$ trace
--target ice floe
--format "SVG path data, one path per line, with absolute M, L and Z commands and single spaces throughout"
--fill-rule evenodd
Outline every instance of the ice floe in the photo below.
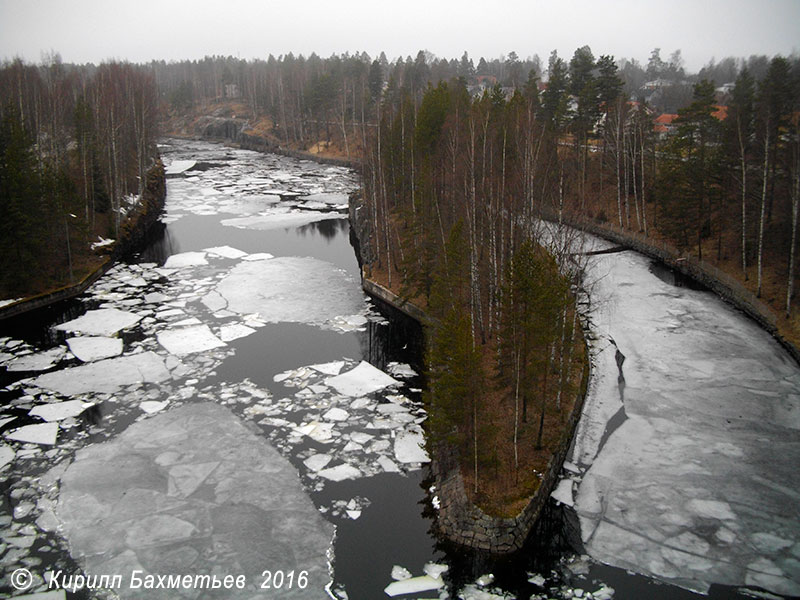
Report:
M 58 347 L 41 352 L 24 355 L 17 358 L 7 363 L 6 367 L 8 371 L 42 371 L 50 369 L 63 359 L 66 353 L 64 347 Z
M 169 269 L 190 267 L 204 265 L 208 264 L 205 252 L 191 251 L 172 255 L 168 257 L 164 265 L 164 268 Z
M 246 337 L 256 332 L 256 329 L 254 329 L 245 325 L 237 323 L 230 324 L 226 324 L 219 327 L 219 338 L 224 342 L 230 342 L 240 338 Z
M 13 460 L 16 454 L 13 448 L 5 444 L 0 444 L 0 470 Z
M 402 595 L 412 594 L 439 589 L 444 586 L 444 582 L 440 579 L 436 579 L 426 575 L 424 575 L 390 583 L 384 590 L 387 595 L 391 597 Z
M 415 432 L 401 432 L 395 437 L 394 450 L 395 458 L 402 463 L 426 463 L 431 461 L 424 447 L 424 437 L 421 433 Z
M 399 385 L 399 382 L 380 370 L 365 361 L 361 361 L 355 368 L 347 372 L 325 380 L 326 385 L 333 387 L 341 394 L 348 396 L 361 396 L 375 392 L 390 386 Z
M 29 416 L 37 416 L 48 422 L 54 421 L 58 421 L 77 416 L 93 404 L 87 403 L 80 400 L 71 400 L 69 401 L 64 401 L 38 405 L 29 411 Z
M 158 333 L 157 336 L 158 342 L 168 351 L 173 354 L 180 355 L 185 355 L 213 349 L 225 346 L 226 344 L 214 335 L 211 331 L 208 326 L 203 324 L 194 326 L 170 328 Z
M 103 308 L 88 311 L 83 315 L 73 320 L 54 326 L 56 330 L 79 333 L 91 336 L 109 337 L 121 330 L 132 326 L 140 321 L 142 317 L 136 314 L 114 308 Z
M 67 344 L 72 354 L 77 358 L 83 362 L 89 362 L 121 355 L 123 348 L 122 340 L 118 338 L 102 337 L 74 337 L 67 339 Z
M 196 160 L 176 160 L 172 162 L 172 163 L 165 167 L 165 175 L 172 176 L 182 174 L 189 170 L 196 165 Z
M 113 392 L 123 386 L 139 383 L 157 383 L 168 379 L 170 375 L 165 366 L 162 358 L 150 351 L 93 362 L 41 375 L 31 381 L 32 385 L 69 396 L 90 392 Z
M 264 231 L 278 229 L 285 229 L 292 228 L 324 220 L 335 219 L 344 219 L 348 216 L 335 213 L 325 213 L 310 211 L 298 211 L 294 212 L 280 212 L 271 214 L 225 219 L 221 221 L 221 225 L 234 227 L 242 229 L 250 229 Z
M 222 246 L 203 249 L 204 252 L 216 256 L 229 259 L 240 259 L 248 255 L 247 253 L 235 248 L 228 246 Z
M 318 471 L 318 475 L 332 481 L 341 481 L 347 479 L 356 479 L 362 476 L 362 473 L 355 467 L 347 463 L 343 463 L 334 467 L 323 469 Z
M 28 425 L 7 432 L 3 435 L 6 439 L 25 443 L 29 443 L 45 445 L 55 445 L 59 428 L 58 423 L 53 422 Z
M 800 594 L 800 562 L 786 561 L 782 550 L 752 542 L 754 533 L 781 529 L 781 536 L 800 537 L 800 521 L 787 521 L 784 507 L 797 501 L 800 479 L 797 431 L 800 426 L 800 389 L 796 365 L 765 331 L 710 293 L 675 286 L 657 277 L 649 259 L 631 252 L 592 256 L 589 268 L 592 291 L 593 372 L 571 459 L 584 472 L 567 477 L 577 482 L 574 501 L 586 550 L 594 559 L 706 593 L 711 584 L 760 585 L 773 592 L 792 595 Z M 572 481 L 558 486 L 556 498 L 568 504 Z M 750 564 L 763 564 L 762 579 L 755 580 Z

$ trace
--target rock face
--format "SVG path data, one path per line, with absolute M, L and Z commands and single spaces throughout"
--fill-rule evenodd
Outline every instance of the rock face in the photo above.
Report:
M 262 592 L 263 571 L 282 571 L 286 577 L 281 589 L 270 588 L 269 598 L 323 598 L 330 579 L 327 554 L 333 537 L 333 526 L 322 518 L 302 488 L 296 470 L 265 441 L 256 436 L 230 410 L 212 403 L 193 403 L 134 424 L 116 439 L 80 450 L 62 477 L 57 513 L 74 556 L 88 574 L 121 574 L 124 587 L 117 591 L 121 598 L 160 598 L 197 597 L 197 590 L 130 589 L 129 585 L 134 569 L 150 575 L 217 574 L 220 580 L 227 575 L 246 577 L 246 589 L 225 590 L 225 598 L 252 598 Z M 307 584 L 301 588 L 300 571 L 307 571 Z M 295 571 L 293 584 L 288 586 L 288 573 Z

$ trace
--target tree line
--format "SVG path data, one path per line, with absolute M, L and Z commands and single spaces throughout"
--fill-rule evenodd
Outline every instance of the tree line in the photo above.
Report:
M 63 64 L 58 55 L 50 55 L 41 65 L 29 65 L 18 59 L 3 63 L 0 69 L 0 193 L 3 217 L 0 227 L 0 284 L 7 294 L 27 294 L 54 285 L 70 283 L 75 277 L 75 270 L 91 257 L 90 244 L 101 236 L 117 239 L 126 212 L 142 193 L 147 170 L 157 156 L 156 142 L 158 115 L 158 96 L 153 75 L 149 68 L 118 62 L 80 66 Z
M 575 349 L 575 314 L 571 297 L 580 276 L 580 265 L 572 263 L 564 229 L 544 235 L 540 219 L 591 218 L 670 242 L 701 259 L 718 261 L 738 252 L 743 277 L 753 279 L 759 296 L 767 273 L 784 278 L 785 312 L 790 314 L 795 286 L 799 177 L 800 60 L 774 56 L 755 79 L 747 66 L 764 66 L 761 60 L 740 61 L 733 89 L 722 93 L 710 80 L 693 81 L 689 98 L 661 132 L 653 125 L 658 112 L 645 98 L 631 99 L 618 61 L 610 56 L 594 57 L 590 48 L 581 47 L 568 62 L 554 52 L 549 59 L 546 85 L 533 68 L 519 86 L 508 88 L 499 84 L 476 94 L 463 76 L 428 84 L 421 90 L 409 72 L 389 79 L 375 107 L 378 127 L 364 157 L 363 189 L 373 228 L 374 276 L 426 304 L 434 319 L 428 358 L 432 432 L 458 444 L 471 456 L 476 487 L 479 467 L 491 453 L 492 432 L 482 429 L 482 397 L 500 392 L 514 408 L 510 416 L 516 457 L 520 430 L 526 427 L 529 402 L 536 404 L 540 424 L 527 443 L 540 444 L 547 410 L 556 410 L 574 378 L 569 376 Z M 658 65 L 657 52 L 651 59 L 652 74 L 686 77 L 674 63 Z

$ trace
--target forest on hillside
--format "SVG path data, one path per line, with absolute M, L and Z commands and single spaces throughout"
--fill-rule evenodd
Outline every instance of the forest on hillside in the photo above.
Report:
M 98 259 L 91 245 L 118 238 L 126 213 L 139 203 L 149 168 L 157 157 L 158 97 L 151 69 L 124 63 L 79 66 L 65 64 L 54 54 L 41 65 L 28 65 L 17 59 L 0 67 L 0 206 L 0 288 L 5 298 L 29 295 L 72 283 L 96 265 Z
M 660 238 L 715 263 L 752 284 L 753 291 L 769 300 L 775 310 L 790 318 L 795 276 L 792 236 L 796 234 L 796 219 L 792 218 L 796 185 L 797 121 L 800 73 L 799 57 L 762 56 L 711 61 L 696 74 L 686 73 L 679 49 L 662 59 L 660 48 L 653 49 L 646 65 L 610 56 L 597 56 L 585 45 L 568 60 L 551 53 L 546 65 L 536 56 L 522 60 L 513 52 L 496 60 L 479 59 L 477 67 L 466 52 L 460 59 L 438 58 L 426 52 L 389 62 L 384 54 L 372 60 L 365 52 L 331 57 L 285 55 L 251 62 L 230 57 L 208 57 L 200 61 L 150 64 L 163 99 L 178 113 L 226 100 L 240 103 L 253 127 L 280 143 L 306 150 L 321 140 L 332 141 L 339 155 L 366 157 L 380 120 L 393 110 L 399 96 L 408 95 L 414 108 L 406 125 L 413 127 L 424 93 L 441 82 L 464 87 L 473 101 L 487 94 L 511 103 L 514 95 L 537 93 L 541 106 L 534 111 L 536 120 L 550 120 L 559 141 L 558 168 L 547 170 L 547 178 L 561 180 L 559 187 L 550 185 L 546 204 Z

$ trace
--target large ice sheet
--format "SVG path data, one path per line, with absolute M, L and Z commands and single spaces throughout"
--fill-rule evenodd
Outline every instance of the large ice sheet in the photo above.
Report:
M 257 313 L 262 320 L 269 322 L 298 322 L 333 327 L 337 316 L 356 313 L 364 309 L 364 300 L 358 288 L 347 274 L 329 263 L 313 258 L 279 257 L 267 261 L 243 262 L 235 266 L 228 275 L 216 286 L 216 291 L 228 301 L 227 309 L 240 314 Z
M 136 314 L 114 308 L 103 308 L 88 311 L 82 316 L 70 321 L 55 326 L 54 329 L 63 331 L 81 333 L 90 336 L 100 336 L 109 337 L 121 330 L 136 324 L 142 317 Z
M 399 385 L 400 383 L 382 371 L 373 366 L 367 362 L 363 361 L 351 370 L 338 376 L 332 377 L 325 380 L 326 385 L 333 387 L 340 393 L 347 396 L 361 396 L 378 391 L 393 385 Z
M 141 568 L 146 573 L 232 573 L 245 575 L 248 584 L 245 590 L 225 590 L 225 598 L 259 598 L 262 570 L 307 571 L 309 586 L 270 590 L 269 597 L 290 599 L 323 598 L 329 581 L 328 558 L 334 527 L 322 517 L 304 491 L 292 465 L 227 409 L 214 403 L 193 403 L 135 423 L 115 439 L 81 449 L 62 477 L 57 512 L 74 559 L 89 573 L 128 573 Z M 126 585 L 115 591 L 123 599 L 175 599 L 175 590 L 130 589 Z
M 94 362 L 42 375 L 32 380 L 32 384 L 38 387 L 51 390 L 65 396 L 70 396 L 90 392 L 113 392 L 124 386 L 139 383 L 155 383 L 166 380 L 170 377 L 162 359 L 154 353 L 148 351 Z
M 651 273 L 649 259 L 630 252 L 593 257 L 592 263 L 594 331 L 599 334 L 597 361 L 572 459 L 585 469 L 574 498 L 586 551 L 597 560 L 673 582 L 703 592 L 713 583 L 738 586 L 756 583 L 778 594 L 800 594 L 800 562 L 770 536 L 782 540 L 800 540 L 800 519 L 795 509 L 800 499 L 800 446 L 796 443 L 800 421 L 800 379 L 797 366 L 764 331 L 711 294 L 670 285 Z
M 422 433 L 414 432 L 401 432 L 395 437 L 394 451 L 396 459 L 402 463 L 426 463 L 431 461 L 425 449 L 425 441 Z

